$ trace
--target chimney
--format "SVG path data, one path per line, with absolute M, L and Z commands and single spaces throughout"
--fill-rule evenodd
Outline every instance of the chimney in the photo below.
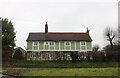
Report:
M 87 31 L 88 35 L 90 30 L 89 30 L 87 26 Z
M 45 33 L 48 33 L 48 25 L 46 21 L 45 28 Z

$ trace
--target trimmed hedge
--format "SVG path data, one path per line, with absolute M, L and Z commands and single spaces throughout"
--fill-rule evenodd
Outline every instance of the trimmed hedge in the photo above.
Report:
M 99 68 L 103 67 L 101 68 L 108 67 L 117 67 L 118 66 L 118 62 L 97 62 L 83 61 L 76 62 L 66 61 L 56 62 L 58 61 L 34 61 L 30 60 L 32 61 L 18 60 L 12 60 L 14 61 L 4 62 L 3 63 L 3 67 L 20 67 L 35 68 Z

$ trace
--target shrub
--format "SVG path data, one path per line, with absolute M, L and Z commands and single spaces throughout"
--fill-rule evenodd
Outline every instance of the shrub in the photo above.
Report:
M 24 59 L 23 53 L 19 50 L 16 50 L 13 57 L 15 59 Z
M 72 61 L 74 61 L 72 62 L 78 61 L 78 52 L 71 52 Z
M 120 59 L 119 55 L 120 57 L 120 45 L 109 46 L 109 45 L 105 47 L 106 54 L 107 60 L 108 60 L 112 61 L 110 60 L 114 61 L 112 60 L 116 61 L 120 61 L 119 59 Z
M 92 52 L 92 55 L 93 61 L 105 61 L 105 53 L 103 52 Z

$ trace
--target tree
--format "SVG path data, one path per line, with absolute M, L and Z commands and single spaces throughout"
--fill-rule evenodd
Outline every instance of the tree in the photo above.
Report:
M 110 43 L 111 46 L 113 46 L 113 40 L 115 37 L 116 36 L 114 31 L 109 27 L 107 27 L 105 31 L 105 36 Z
M 100 47 L 98 46 L 100 45 L 94 45 L 93 50 L 95 52 L 97 52 Z
M 2 52 L 3 56 L 3 60 L 5 58 L 10 58 L 6 56 L 8 55 L 11 57 L 12 55 L 13 54 L 9 52 L 12 52 L 14 50 L 15 44 L 15 37 L 16 33 L 14 32 L 14 28 L 12 22 L 7 19 L 8 18 L 2 19 L 0 18 L 2 22 L 2 50 L 3 54 Z M 9 55 L 9 54 L 10 54 L 11 55 Z

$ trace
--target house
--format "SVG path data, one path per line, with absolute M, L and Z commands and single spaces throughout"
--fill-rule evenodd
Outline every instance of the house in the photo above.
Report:
M 78 53 L 78 56 L 80 52 L 84 52 L 84 53 L 92 51 L 92 40 L 89 34 L 89 31 L 87 27 L 87 31 L 83 33 L 82 31 L 82 33 L 78 32 L 77 33 L 75 32 L 48 32 L 48 25 L 46 21 L 45 28 L 45 32 L 41 32 L 37 33 L 36 32 L 32 33 L 29 33 L 29 35 L 26 41 L 27 41 L 27 59 L 30 60 L 30 59 L 37 60 L 59 60 L 57 59 L 66 60 L 71 60 L 71 53 Z

